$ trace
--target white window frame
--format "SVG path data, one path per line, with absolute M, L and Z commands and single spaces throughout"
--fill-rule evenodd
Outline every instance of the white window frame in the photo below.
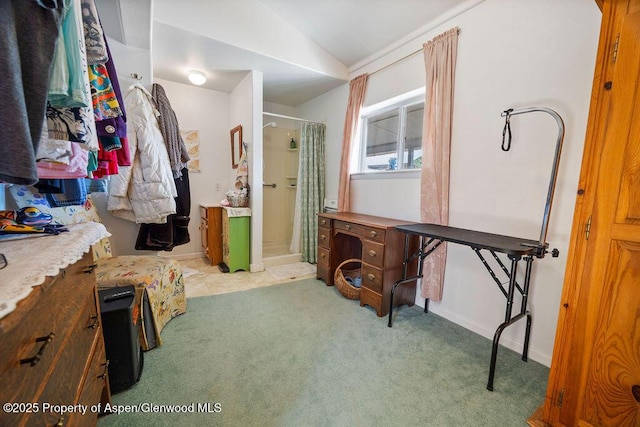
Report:
M 404 148 L 404 136 L 406 120 L 406 112 L 408 108 L 416 105 L 425 103 L 424 95 L 425 91 L 424 87 L 416 90 L 370 106 L 362 108 L 360 116 L 358 141 L 357 148 L 357 156 L 358 160 L 356 174 L 361 176 L 366 175 L 385 175 L 389 176 L 397 174 L 419 173 L 420 169 L 413 168 L 409 169 L 402 168 L 403 164 Z M 399 169 L 395 170 L 367 170 L 366 164 L 367 124 L 370 117 L 382 114 L 399 108 L 399 119 L 397 141 L 397 156 Z

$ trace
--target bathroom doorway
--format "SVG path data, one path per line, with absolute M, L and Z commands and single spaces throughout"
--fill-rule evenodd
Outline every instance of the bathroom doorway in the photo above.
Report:
M 263 174 L 263 256 L 265 267 L 296 262 L 300 262 L 300 253 L 292 254 L 290 250 L 293 231 L 299 154 L 298 143 L 300 134 L 295 122 L 291 120 L 268 120 L 271 118 L 265 115 L 263 131 L 263 153 L 264 157 Z

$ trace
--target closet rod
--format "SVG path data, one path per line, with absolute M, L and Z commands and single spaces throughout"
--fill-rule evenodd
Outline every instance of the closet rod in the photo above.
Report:
M 281 118 L 294 120 L 312 123 L 319 124 L 323 124 L 323 123 L 311 121 L 306 119 L 289 116 L 274 113 L 264 112 L 263 111 L 263 115 L 264 115 Z

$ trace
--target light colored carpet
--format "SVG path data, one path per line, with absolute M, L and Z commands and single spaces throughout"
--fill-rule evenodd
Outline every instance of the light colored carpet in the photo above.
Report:
M 314 278 L 244 291 L 189 299 L 188 312 L 171 321 L 163 331 L 163 346 L 145 353 L 145 365 L 141 381 L 131 389 L 113 396 L 114 405 L 129 405 L 128 409 L 143 408 L 134 405 L 193 405 L 195 413 L 132 413 L 106 416 L 99 420 L 99 426 L 356 426 L 526 426 L 526 420 L 544 400 L 548 368 L 534 362 L 523 363 L 518 354 L 501 347 L 499 352 L 494 392 L 486 391 L 486 385 L 491 347 L 491 341 L 432 314 L 425 314 L 417 307 L 402 307 L 397 313 L 393 328 L 386 327 L 386 318 L 378 318 L 372 309 L 360 307 L 357 301 L 344 299 L 335 289 Z M 219 413 L 197 412 L 197 403 L 219 405 Z

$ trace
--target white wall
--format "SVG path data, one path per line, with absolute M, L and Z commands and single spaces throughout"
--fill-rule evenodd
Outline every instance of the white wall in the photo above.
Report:
M 246 77 L 242 80 L 230 95 L 230 118 L 233 128 L 240 123 L 243 127 L 243 139 L 248 146 L 247 154 L 249 166 L 250 204 L 252 210 L 251 227 L 250 271 L 255 272 L 264 270 L 262 259 L 262 231 L 263 197 L 262 179 L 263 167 L 263 155 L 262 112 L 263 104 L 263 76 L 261 72 L 255 70 L 248 73 Z M 232 178 L 232 183 L 235 183 L 235 169 Z
M 601 14 L 595 3 L 578 0 L 553 1 L 549 0 L 523 1 L 487 0 L 353 74 L 369 73 L 421 47 L 423 43 L 454 26 L 460 26 L 457 62 L 451 159 L 450 225 L 538 240 L 557 133 L 555 121 L 547 114 L 537 113 L 516 116 L 512 119 L 513 149 L 505 154 L 500 148 L 504 120 L 499 113 L 508 108 L 543 106 L 557 110 L 565 121 L 566 135 L 547 240 L 552 248 L 560 248 L 560 258 L 549 257 L 535 261 L 529 306 L 534 315 L 529 357 L 546 365 L 550 364 L 587 119 Z M 464 246 L 449 245 L 443 301 L 429 304 L 432 311 L 490 339 L 504 317 L 504 298 L 473 252 Z M 354 179 L 351 184 L 352 210 L 356 212 L 419 221 L 419 184 L 416 178 L 396 179 Z M 337 195 L 340 145 L 349 88 L 345 85 L 300 107 L 299 114 L 315 120 L 327 119 L 327 195 Z M 369 78 L 365 105 L 370 105 L 396 95 L 424 86 L 424 61 L 421 53 Z M 524 321 L 505 329 L 500 343 L 521 352 L 524 331 Z

